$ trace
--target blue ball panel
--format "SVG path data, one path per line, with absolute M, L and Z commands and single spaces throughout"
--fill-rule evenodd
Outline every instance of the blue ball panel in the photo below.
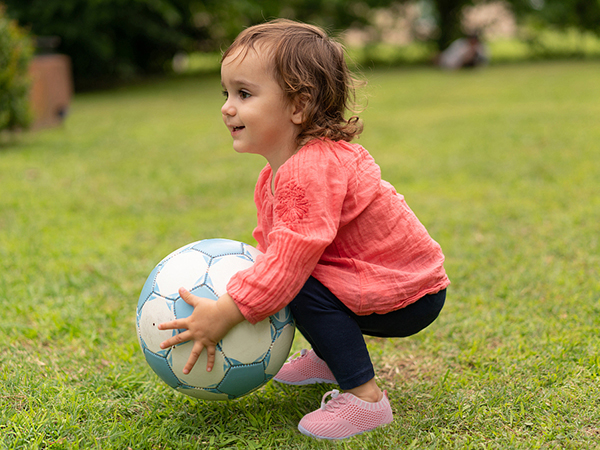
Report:
M 270 316 L 269 318 L 274 327 L 278 330 L 282 329 L 284 327 L 288 324 L 293 322 L 293 317 L 290 308 L 286 306 L 278 312 Z
M 190 292 L 195 295 L 199 297 L 202 297 L 214 300 L 218 300 L 218 297 L 212 289 L 207 285 L 202 285 L 191 290 Z M 185 303 L 185 301 L 181 300 L 182 301 Z
M 174 303 L 174 314 L 176 319 L 181 319 L 189 317 L 193 311 L 194 307 L 190 305 L 182 299 L 178 298 Z
M 155 373 L 167 384 L 173 388 L 177 387 L 181 384 L 173 372 L 166 358 L 157 355 L 151 352 L 144 348 L 144 355 L 148 363 Z
M 241 242 L 225 239 L 206 239 L 193 246 L 193 248 L 211 256 L 219 256 L 244 253 L 243 245 Z
M 218 389 L 223 392 L 228 394 L 232 398 L 244 395 L 261 386 L 265 381 L 265 377 L 264 366 L 261 362 L 247 365 L 231 367 L 221 383 L 219 384 Z
M 140 294 L 137 307 L 138 314 L 144 303 L 151 294 L 153 290 L 154 282 L 156 278 L 156 275 L 160 267 L 156 266 L 150 274 L 147 279 L 144 285 Z

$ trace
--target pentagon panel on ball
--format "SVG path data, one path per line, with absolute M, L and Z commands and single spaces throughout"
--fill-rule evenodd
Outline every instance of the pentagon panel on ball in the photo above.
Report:
M 191 352 L 193 341 L 188 341 L 166 350 L 160 349 L 160 343 L 184 330 L 158 330 L 158 324 L 176 319 L 188 317 L 194 309 L 179 296 L 178 290 L 182 286 L 195 295 L 215 300 L 225 293 L 228 281 L 237 272 L 251 267 L 261 253 L 253 247 L 241 242 L 225 239 L 208 239 L 189 244 L 171 253 L 155 266 L 145 282 L 138 301 L 136 323 L 138 339 L 147 363 L 164 382 L 181 393 L 204 400 L 228 400 L 245 395 L 261 387 L 277 373 L 288 357 L 295 331 L 294 322 L 288 307 L 254 325 L 246 321 L 237 325 L 218 343 L 215 364 L 211 372 L 206 371 L 206 351 L 202 352 L 194 368 L 189 374 L 183 374 L 183 368 Z

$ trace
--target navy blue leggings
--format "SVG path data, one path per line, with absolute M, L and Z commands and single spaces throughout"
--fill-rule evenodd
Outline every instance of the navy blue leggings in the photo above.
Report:
M 436 319 L 444 305 L 446 294 L 445 289 L 435 294 L 428 295 L 404 308 L 385 314 L 373 314 L 365 316 L 356 315 L 347 307 L 321 283 L 311 276 L 295 299 L 289 305 L 295 320 L 297 328 L 311 345 L 316 354 L 327 363 L 342 389 L 348 390 L 359 386 L 374 378 L 374 371 L 363 335 L 382 337 L 406 337 L 417 333 L 428 326 Z

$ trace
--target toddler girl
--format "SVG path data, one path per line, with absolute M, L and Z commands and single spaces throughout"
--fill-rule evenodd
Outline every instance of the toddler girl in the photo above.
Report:
M 338 389 L 325 393 L 320 408 L 301 419 L 298 428 L 304 434 L 318 438 L 343 439 L 392 422 L 392 412 L 386 392 L 379 389 L 363 336 L 402 337 L 417 333 L 435 320 L 443 306 L 449 281 L 444 271 L 442 251 L 394 188 L 381 179 L 379 168 L 365 148 L 349 142 L 363 130 L 357 118 L 344 119 L 354 94 L 353 81 L 345 62 L 343 48 L 319 28 L 286 20 L 277 20 L 245 29 L 225 52 L 222 59 L 221 79 L 226 99 L 221 111 L 237 152 L 261 154 L 268 163 L 259 175 L 255 191 L 258 222 L 253 234 L 262 253 L 251 268 L 237 273 L 227 285 L 227 293 L 215 301 L 197 297 L 181 288 L 180 295 L 195 308 L 189 317 L 160 325 L 162 329 L 187 329 L 162 343 L 163 348 L 194 339 L 193 350 L 183 372 L 189 373 L 203 350 L 207 350 L 207 371 L 214 365 L 215 346 L 233 326 L 245 319 L 255 324 L 289 304 L 298 329 L 313 348 L 289 359 L 274 379 L 282 383 L 301 385 L 322 382 L 340 385 Z

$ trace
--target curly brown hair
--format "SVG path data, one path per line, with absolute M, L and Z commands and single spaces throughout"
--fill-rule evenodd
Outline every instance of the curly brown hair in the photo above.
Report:
M 362 132 L 362 123 L 356 115 L 348 119 L 344 117 L 346 110 L 354 112 L 355 104 L 355 91 L 358 81 L 351 73 L 346 63 L 344 49 L 342 45 L 329 37 L 325 31 L 319 27 L 284 19 L 278 19 L 250 27 L 241 32 L 232 44 L 223 54 L 221 62 L 228 56 L 239 50 L 239 56 L 244 57 L 251 48 L 254 52 L 259 45 L 261 51 L 266 51 L 272 59 L 274 76 L 290 102 L 298 101 L 303 107 L 304 114 L 300 132 L 297 138 L 298 145 L 302 145 L 315 138 L 350 141 Z

